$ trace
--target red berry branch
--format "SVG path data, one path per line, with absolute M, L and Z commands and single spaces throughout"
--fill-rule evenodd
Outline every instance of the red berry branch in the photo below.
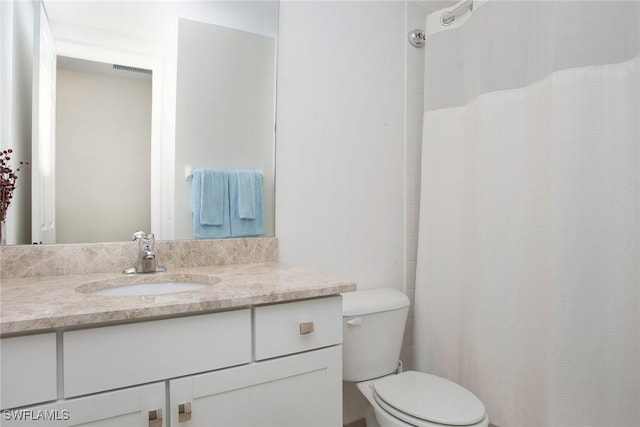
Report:
M 13 150 L 9 148 L 0 152 L 0 223 L 5 221 L 8 208 L 13 197 L 13 193 L 16 188 L 16 182 L 18 178 L 18 173 L 22 165 L 28 165 L 29 161 L 20 162 L 17 169 L 13 170 L 9 164 Z

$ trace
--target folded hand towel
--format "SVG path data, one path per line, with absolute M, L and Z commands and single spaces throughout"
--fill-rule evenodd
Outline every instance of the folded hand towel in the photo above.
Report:
M 230 209 L 231 237 L 238 237 L 259 236 L 265 234 L 265 227 L 262 174 L 254 171 L 233 171 L 228 174 L 229 180 L 229 189 Z M 250 179 L 252 182 L 253 192 L 250 185 L 241 189 Z M 250 207 L 254 206 L 253 218 L 248 218 L 251 216 Z M 250 200 L 249 193 L 253 193 L 253 204 Z M 242 210 L 242 218 L 240 206 L 246 203 Z M 242 194 L 242 203 L 239 195 Z
M 197 169 L 193 170 L 192 192 L 193 232 L 194 238 L 222 238 L 231 237 L 229 206 L 228 177 L 225 172 L 208 169 Z
M 238 182 L 238 214 L 240 219 L 256 219 L 256 171 L 240 170 L 236 171 Z
M 201 176 L 201 196 L 200 223 L 203 225 L 223 225 L 224 217 L 224 205 L 228 202 L 225 196 L 227 183 L 225 177 L 225 172 L 220 170 L 212 169 L 199 169 L 198 172 Z

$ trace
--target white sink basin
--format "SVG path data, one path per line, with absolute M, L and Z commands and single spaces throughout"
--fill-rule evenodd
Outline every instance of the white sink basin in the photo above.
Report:
M 193 274 L 151 274 L 147 275 L 126 276 L 118 278 L 89 282 L 76 287 L 76 291 L 89 295 L 110 296 L 146 296 L 167 294 L 197 290 L 209 287 L 221 281 L 218 278 L 205 275 Z
M 95 295 L 115 296 L 142 295 L 155 295 L 179 292 L 194 290 L 209 286 L 209 285 L 202 283 L 168 282 L 159 282 L 157 283 L 150 283 L 118 286 L 96 290 L 88 293 Z

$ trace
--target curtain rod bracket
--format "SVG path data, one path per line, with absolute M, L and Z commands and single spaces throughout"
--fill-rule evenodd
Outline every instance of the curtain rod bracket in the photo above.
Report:
M 423 30 L 417 29 L 416 29 L 409 32 L 408 37 L 409 42 L 415 47 L 420 48 L 424 46 L 425 44 L 426 38 L 426 34 Z

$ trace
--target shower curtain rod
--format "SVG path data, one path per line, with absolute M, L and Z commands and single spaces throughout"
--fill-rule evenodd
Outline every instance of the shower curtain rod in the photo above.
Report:
M 459 16 L 468 11 L 473 11 L 473 0 L 463 0 L 456 5 L 453 9 L 442 14 L 441 19 L 441 23 L 446 26 L 451 25 L 455 20 Z
M 473 11 L 473 6 L 474 0 L 462 0 L 454 6 L 454 8 L 445 12 L 441 15 L 440 22 L 442 26 L 449 26 L 454 22 L 456 18 L 467 12 Z M 415 47 L 423 47 L 426 41 L 426 32 L 422 30 L 417 29 L 410 32 L 408 36 L 410 43 Z

